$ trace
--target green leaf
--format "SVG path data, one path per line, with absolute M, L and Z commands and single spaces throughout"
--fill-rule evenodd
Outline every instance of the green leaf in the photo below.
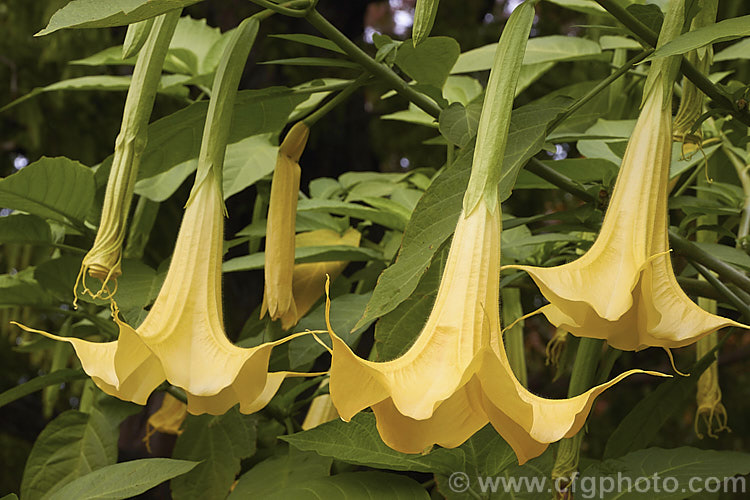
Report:
M 309 430 L 281 437 L 282 440 L 303 451 L 313 451 L 321 455 L 354 464 L 403 471 L 428 472 L 439 472 L 448 475 L 454 471 L 462 469 L 462 459 L 451 450 L 438 449 L 426 455 L 417 455 L 400 453 L 386 446 L 382 441 L 376 429 L 374 413 L 358 413 L 349 423 L 339 420 L 331 421 Z
M 634 50 L 639 50 L 643 48 L 638 42 L 630 38 L 622 36 L 610 36 L 606 35 L 600 37 L 599 42 L 602 50 L 629 49 Z
M 460 148 L 464 148 L 477 135 L 477 129 L 482 108 L 482 101 L 475 101 L 466 107 L 460 103 L 455 102 L 441 111 L 439 119 L 439 129 L 442 135 L 449 141 Z
M 297 212 L 320 212 L 346 216 L 358 219 L 367 220 L 391 229 L 395 229 L 399 231 L 403 231 L 408 221 L 405 217 L 390 213 L 384 213 L 383 211 L 354 203 L 349 203 L 335 200 L 307 199 L 303 199 L 298 202 Z
M 0 181 L 0 206 L 30 213 L 37 216 L 63 222 L 83 220 L 93 200 L 95 189 L 93 172 L 87 167 L 77 162 L 64 157 L 51 158 L 43 157 L 41 159 L 8 176 Z
M 593 41 L 581 38 L 555 35 L 529 39 L 522 65 L 526 65 L 592 58 L 601 54 L 601 48 L 599 44 Z M 463 73 L 488 70 L 492 67 L 497 44 L 493 43 L 462 53 L 451 70 L 451 74 Z
M 414 47 L 418 45 L 428 37 L 434 24 L 439 4 L 439 0 L 417 0 L 416 2 L 413 25 L 412 35 Z
M 46 28 L 39 32 L 34 36 L 43 36 L 64 28 L 96 28 L 128 25 L 146 19 L 159 15 L 171 10 L 196 3 L 201 0 L 111 0 L 104 2 L 97 0 L 73 0 L 53 14 Z
M 130 461 L 107 466 L 85 475 L 69 483 L 52 495 L 50 500 L 116 500 L 132 497 L 141 494 L 165 481 L 186 473 L 196 466 L 198 462 L 171 459 L 167 458 L 151 458 Z
M 391 473 L 369 471 L 365 472 L 348 472 L 328 477 L 312 479 L 293 485 L 264 497 L 269 500 L 293 499 L 298 500 L 338 500 L 386 498 L 396 500 L 405 500 L 422 499 L 429 500 L 430 496 L 427 492 L 418 482 L 405 476 Z
M 682 34 L 659 48 L 650 56 L 645 61 L 674 55 L 683 54 L 691 50 L 710 44 L 727 41 L 746 36 L 750 36 L 750 15 L 728 19 Z
M 45 499 L 65 485 L 77 478 L 108 465 L 114 464 L 117 459 L 117 442 L 119 435 L 119 426 L 123 419 L 135 411 L 139 411 L 141 407 L 112 398 L 97 391 L 99 396 L 90 414 L 68 409 L 49 423 L 40 434 L 33 446 L 24 470 L 21 487 L 21 497 L 28 500 Z
M 143 154 L 138 178 L 143 179 L 157 175 L 198 156 L 208 104 L 205 100 L 191 105 L 150 124 L 148 128 L 148 142 Z M 305 100 L 307 96 L 300 94 L 292 94 L 288 88 L 272 87 L 260 90 L 247 90 L 238 92 L 235 103 L 229 139 L 230 144 L 255 135 L 267 133 L 278 133 L 285 125 L 288 117 L 296 105 Z M 105 160 L 97 171 L 96 176 L 98 185 L 104 185 L 111 167 L 112 155 Z
M 96 90 L 107 91 L 127 91 L 131 82 L 131 76 L 94 75 L 62 80 L 43 87 L 38 87 L 0 108 L 0 113 L 5 111 L 25 101 L 43 93 L 61 90 L 86 91 Z M 187 97 L 187 89 L 179 84 L 185 77 L 177 75 L 165 75 L 161 80 L 158 91 L 161 93 L 178 97 Z
M 325 262 L 332 261 L 358 261 L 383 260 L 382 254 L 372 249 L 355 247 L 343 245 L 331 245 L 329 246 L 318 246 L 300 247 L 295 249 L 295 263 Z M 258 252 L 252 254 L 234 258 L 224 262 L 222 268 L 225 273 L 231 272 L 263 269 L 265 261 L 265 256 L 264 252 Z
M 61 369 L 48 374 L 37 377 L 17 386 L 5 391 L 0 394 L 0 408 L 12 402 L 42 389 L 48 386 L 60 384 L 74 380 L 86 378 L 88 376 L 80 369 Z
M 51 230 L 49 225 L 45 220 L 33 215 L 13 214 L 8 216 L 0 217 L 0 244 L 16 243 L 35 244 L 50 244 L 52 240 Z
M 585 469 L 577 481 L 579 487 L 586 483 L 599 485 L 604 499 L 637 500 L 645 497 L 655 500 L 678 500 L 689 497 L 696 498 L 695 494 L 704 491 L 715 492 L 719 490 L 728 495 L 744 493 L 744 478 L 730 478 L 750 473 L 750 454 L 731 451 L 702 450 L 689 447 L 682 447 L 673 449 L 650 448 L 633 452 L 619 458 L 594 463 Z M 609 495 L 604 489 L 609 489 Z
M 412 43 L 404 43 L 399 46 L 395 61 L 396 65 L 411 78 L 420 84 L 433 86 L 439 89 L 442 88 L 452 68 L 458 59 L 460 52 L 460 47 L 454 38 L 448 37 L 431 37 L 426 39 L 417 46 Z
M 300 452 L 290 447 L 289 453 L 269 458 L 258 464 L 241 476 L 229 497 L 229 500 L 242 500 L 252 498 L 266 498 L 273 494 L 279 494 L 296 485 L 305 483 L 306 481 L 329 476 L 332 460 L 321 456 L 314 452 Z
M 604 452 L 604 458 L 615 458 L 645 447 L 657 436 L 659 431 L 665 423 L 682 411 L 685 406 L 694 399 L 697 384 L 700 376 L 708 367 L 715 358 L 710 356 L 694 366 L 690 371 L 690 377 L 677 376 L 661 383 L 656 389 L 643 399 L 629 412 L 610 436 L 606 444 Z
M 132 309 L 140 309 L 146 306 L 156 297 L 165 275 L 157 275 L 155 270 L 138 260 L 126 259 L 122 262 L 123 274 L 117 280 L 118 287 L 116 298 L 119 308 L 124 311 Z M 78 257 L 64 256 L 56 259 L 51 259 L 36 267 L 34 275 L 38 282 L 48 291 L 56 296 L 60 301 L 67 302 L 72 299 L 73 290 L 82 260 Z M 79 283 L 78 294 L 79 300 L 103 306 L 109 306 L 109 301 L 100 299 L 93 299 L 89 296 L 82 293 L 82 284 Z
M 342 54 L 346 53 L 342 50 L 336 44 L 325 38 L 307 34 L 270 34 L 269 38 L 277 38 L 324 49 Z
M 606 180 L 615 178 L 618 170 L 615 164 L 609 161 L 597 158 L 573 158 L 553 161 L 543 161 L 544 164 L 554 169 L 560 173 L 580 183 L 585 183 L 596 182 L 601 183 Z M 554 189 L 555 186 L 540 178 L 530 172 L 523 170 L 519 173 L 514 189 Z
M 34 268 L 30 267 L 14 274 L 8 274 L 0 275 L 0 307 L 4 307 L 16 305 L 39 306 L 50 306 L 54 303 L 54 299 L 50 293 L 39 283 L 33 278 Z
M 713 61 L 717 62 L 738 59 L 750 59 L 750 38 L 747 38 L 736 43 L 722 50 L 714 55 Z
M 240 460 L 254 455 L 256 446 L 256 420 L 254 416 L 241 415 L 236 407 L 221 416 L 204 415 L 198 416 L 189 415 L 185 421 L 184 432 L 178 437 L 173 454 L 173 458 L 203 462 L 186 474 L 171 480 L 171 489 L 174 500 L 192 499 L 211 500 L 225 499 L 236 476 L 240 470 Z
M 423 328 L 432 309 L 435 300 L 448 253 L 447 241 L 440 252 L 435 254 L 428 269 L 421 278 L 418 285 L 408 298 L 392 311 L 385 315 L 376 323 L 375 334 L 375 350 L 379 361 L 393 360 L 403 354 L 412 344 Z

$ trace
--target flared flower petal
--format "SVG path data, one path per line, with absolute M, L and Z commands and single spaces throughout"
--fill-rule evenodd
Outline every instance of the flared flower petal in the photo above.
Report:
M 668 180 L 672 141 L 670 108 L 663 106 L 664 98 L 663 85 L 657 83 L 646 100 L 625 152 L 622 165 L 600 233 L 589 251 L 577 260 L 567 264 L 550 268 L 516 265 L 506 267 L 527 271 L 551 304 L 541 310 L 555 326 L 564 328 L 574 335 L 604 339 L 613 347 L 623 350 L 638 350 L 650 346 L 670 348 L 684 346 L 721 327 L 741 324 L 705 312 L 689 299 L 677 284 L 668 250 L 667 214 Z
M 502 342 L 499 325 L 500 210 L 489 211 L 482 199 L 471 214 L 460 216 L 434 306 L 425 326 L 413 345 L 403 356 L 389 362 L 373 362 L 361 359 L 328 327 L 333 345 L 330 390 L 332 399 L 341 417 L 347 421 L 363 408 L 372 407 L 382 439 L 389 446 L 404 453 L 422 453 L 435 444 L 448 448 L 458 446 L 490 421 L 515 451 L 521 463 L 542 453 L 549 443 L 574 434 L 583 425 L 595 398 L 609 387 L 638 370 L 628 372 L 575 398 L 549 401 L 531 393 L 515 378 Z
M 113 316 L 119 327 L 119 338 L 115 342 L 97 343 L 69 337 L 60 337 L 40 332 L 54 339 L 68 342 L 73 345 L 85 371 L 105 393 L 144 405 L 149 394 L 165 380 L 185 391 L 188 401 L 188 411 L 193 414 L 222 414 L 239 403 L 241 413 L 251 413 L 269 401 L 288 372 L 267 374 L 268 361 L 273 347 L 296 336 L 250 348 L 241 348 L 231 343 L 224 333 L 221 302 L 221 263 L 223 239 L 223 205 L 218 183 L 210 172 L 195 192 L 186 209 L 169 269 L 157 299 L 142 324 L 136 330 L 121 320 L 115 310 Z
M 295 247 L 295 222 L 301 170 L 298 163 L 309 136 L 309 128 L 302 122 L 298 122 L 291 128 L 279 148 L 271 188 L 266 236 L 264 276 L 265 280 L 264 294 L 261 311 L 261 319 L 267 312 L 273 320 L 280 319 L 287 324 L 295 324 L 297 313 L 292 290 Z

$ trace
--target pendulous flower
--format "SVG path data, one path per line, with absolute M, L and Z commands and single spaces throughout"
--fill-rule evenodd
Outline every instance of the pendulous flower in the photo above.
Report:
M 550 443 L 575 434 L 583 425 L 596 396 L 634 371 L 628 372 L 579 396 L 570 399 L 550 400 L 535 396 L 518 381 L 513 373 L 503 344 L 500 330 L 499 287 L 501 213 L 498 204 L 492 210 L 481 197 L 472 213 L 460 215 L 434 306 L 424 328 L 410 349 L 398 359 L 385 362 L 374 362 L 358 358 L 327 323 L 333 346 L 329 393 L 341 418 L 348 421 L 361 410 L 372 406 L 381 438 L 389 446 L 404 453 L 419 453 L 427 450 L 434 444 L 449 448 L 458 446 L 489 422 L 512 447 L 521 463 L 540 455 Z
M 105 393 L 143 405 L 154 389 L 166 380 L 185 391 L 188 400 L 187 409 L 192 414 L 222 414 L 238 403 L 243 414 L 256 411 L 269 401 L 288 372 L 267 373 L 268 361 L 273 347 L 296 336 L 250 348 L 242 348 L 232 344 L 224 333 L 221 298 L 221 260 L 223 252 L 223 202 L 219 186 L 213 171 L 209 171 L 188 202 L 168 272 L 157 299 L 142 324 L 136 330 L 121 320 L 113 304 L 113 316 L 119 327 L 119 340 L 106 343 L 91 342 L 71 337 L 62 337 L 20 326 L 51 338 L 72 344 L 85 371 Z
M 623 350 L 638 350 L 651 346 L 670 348 L 691 344 L 704 335 L 730 325 L 742 326 L 737 322 L 708 313 L 691 301 L 678 285 L 672 268 L 668 244 L 667 188 L 670 162 L 672 137 L 669 97 L 660 75 L 650 89 L 625 152 L 610 204 L 605 216 L 600 233 L 592 246 L 582 257 L 568 264 L 549 268 L 515 265 L 506 266 L 528 272 L 550 304 L 540 310 L 555 326 L 563 328 L 577 336 L 604 339 L 613 347 Z
M 267 312 L 273 320 L 282 319 L 282 323 L 289 325 L 296 323 L 298 317 L 292 289 L 295 252 L 295 222 L 301 170 L 298 162 L 304 150 L 309 134 L 309 127 L 304 122 L 297 122 L 289 131 L 279 147 L 271 188 L 266 236 L 265 261 L 264 273 L 265 277 L 264 294 L 260 317 L 264 317 Z

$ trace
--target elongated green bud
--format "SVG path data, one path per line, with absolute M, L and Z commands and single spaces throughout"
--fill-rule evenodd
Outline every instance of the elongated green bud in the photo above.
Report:
M 150 18 L 145 20 L 131 24 L 128 27 L 122 49 L 122 59 L 126 59 L 137 54 L 146 42 L 153 26 L 154 18 Z
M 489 210 L 494 212 L 498 204 L 498 184 L 502 171 L 504 154 L 506 147 L 513 101 L 527 42 L 534 16 L 534 2 L 527 0 L 513 11 L 503 31 L 496 49 L 495 58 L 486 91 L 478 128 L 471 175 L 463 204 L 464 215 L 468 216 L 483 197 Z
M 116 140 L 113 161 L 106 188 L 100 223 L 93 246 L 84 258 L 74 290 L 74 296 L 79 282 L 83 283 L 84 292 L 99 298 L 106 292 L 110 297 L 114 292 L 107 288 L 108 280 L 117 278 L 121 273 L 122 247 L 126 231 L 126 224 L 141 156 L 147 141 L 147 127 L 160 80 L 164 60 L 180 14 L 180 8 L 156 18 L 137 60 L 124 108 L 121 128 Z M 102 287 L 96 292 L 91 291 L 86 284 L 87 274 L 102 281 Z
M 412 34 L 413 43 L 415 47 L 421 42 L 428 37 L 433 26 L 437 12 L 439 0 L 417 0 L 415 8 L 413 29 Z
M 259 27 L 259 22 L 254 16 L 244 20 L 234 31 L 224 50 L 216 72 L 212 88 L 212 93 L 208 108 L 198 161 L 198 166 L 195 180 L 191 194 L 186 206 L 190 204 L 202 182 L 212 170 L 220 187 L 226 147 L 228 141 L 234 104 L 240 80 L 250 51 L 256 38 Z
M 671 105 L 672 88 L 677 76 L 681 59 L 680 55 L 660 58 L 652 60 L 650 70 L 644 86 L 642 105 L 650 94 L 654 85 L 658 84 L 663 86 L 663 94 L 662 110 Z M 670 0 L 667 6 L 664 20 L 657 43 L 657 49 L 674 39 L 682 33 L 685 19 L 685 0 Z

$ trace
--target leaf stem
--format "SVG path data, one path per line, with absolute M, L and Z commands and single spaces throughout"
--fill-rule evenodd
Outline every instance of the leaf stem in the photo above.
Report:
M 374 60 L 335 27 L 316 10 L 312 8 L 307 14 L 306 19 L 325 36 L 339 47 L 352 59 L 373 75 L 389 85 L 392 89 L 401 95 L 436 119 L 439 117 L 441 109 L 436 103 L 426 96 L 410 87 L 407 82 L 398 76 L 395 72 L 385 65 Z
M 339 93 L 328 101 L 315 111 L 302 120 L 306 125 L 310 128 L 321 118 L 337 106 L 343 102 L 370 79 L 371 77 L 369 73 L 364 73 L 352 82 Z

